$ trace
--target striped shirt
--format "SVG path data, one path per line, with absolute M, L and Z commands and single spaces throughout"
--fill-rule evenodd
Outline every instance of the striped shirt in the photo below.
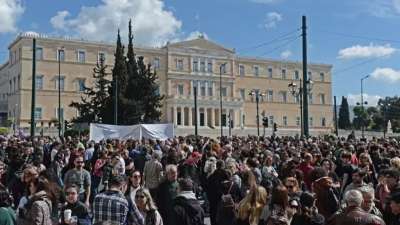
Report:
M 128 206 L 128 202 L 124 195 L 119 191 L 114 191 L 110 190 L 103 193 L 97 195 L 94 200 L 93 210 L 94 218 L 93 223 L 106 222 L 113 224 L 120 224 L 122 225 L 127 223 L 128 211 L 129 210 Z

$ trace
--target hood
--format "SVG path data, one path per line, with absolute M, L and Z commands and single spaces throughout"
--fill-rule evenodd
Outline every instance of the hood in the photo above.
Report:
M 198 200 L 196 199 L 188 199 L 181 195 L 180 195 L 176 197 L 174 201 L 176 205 L 183 207 L 185 209 L 186 213 L 192 217 L 196 216 L 201 216 L 202 209 L 200 204 Z

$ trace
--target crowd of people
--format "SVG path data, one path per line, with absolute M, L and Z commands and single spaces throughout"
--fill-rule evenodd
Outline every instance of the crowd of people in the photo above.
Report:
M 331 136 L 304 138 L 294 137 L 226 137 L 214 139 L 206 137 L 195 138 L 191 136 L 162 140 L 117 140 L 104 140 L 96 143 L 85 137 L 54 139 L 47 137 L 27 138 L 11 137 L 0 137 L 0 225 L 28 224 L 41 225 L 61 224 L 66 225 L 115 225 L 205 225 L 205 218 L 209 218 L 211 225 L 400 225 L 400 143 L 394 138 L 359 139 L 352 136 L 339 138 Z

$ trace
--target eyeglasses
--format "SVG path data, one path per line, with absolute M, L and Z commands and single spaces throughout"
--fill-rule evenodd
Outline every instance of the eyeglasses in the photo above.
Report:
M 141 198 L 142 199 L 146 197 L 144 195 L 140 195 L 136 194 L 135 197 L 137 199 Z
M 76 163 L 80 164 L 84 164 L 84 161 L 76 161 Z
M 136 178 L 140 178 L 142 176 L 138 175 L 134 175 L 131 177 Z

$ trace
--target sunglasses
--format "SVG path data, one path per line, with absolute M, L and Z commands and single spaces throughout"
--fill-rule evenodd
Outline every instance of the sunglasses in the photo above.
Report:
M 74 192 L 65 192 L 66 195 L 76 195 L 78 193 Z
M 140 175 L 134 175 L 131 177 L 136 178 L 140 178 Z

